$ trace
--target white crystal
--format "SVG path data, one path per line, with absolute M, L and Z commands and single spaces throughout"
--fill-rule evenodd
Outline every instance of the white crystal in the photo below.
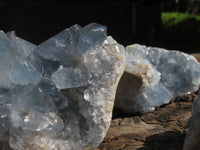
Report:
M 65 67 L 61 65 L 57 71 L 52 74 L 52 80 L 54 84 L 55 84 L 58 89 L 62 89 L 78 87 L 85 86 L 88 84 L 86 77 L 86 75 L 78 68 L 69 67 Z

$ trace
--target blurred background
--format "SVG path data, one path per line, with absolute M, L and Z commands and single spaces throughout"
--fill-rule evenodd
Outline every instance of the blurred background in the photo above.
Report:
M 84 1 L 76 0 L 63 1 L 57 0 L 42 0 L 38 1 L 22 0 L 0 0 L 0 30 L 7 32 L 15 29 L 17 36 L 18 36 L 32 42 L 33 43 L 38 44 L 70 26 L 76 24 L 83 26 L 93 22 L 99 23 L 107 26 L 108 31 L 108 35 L 112 35 L 119 43 L 126 45 L 136 43 L 176 50 L 181 50 L 188 53 L 200 52 L 200 0 L 133 0 L 103 1 L 103 0 L 95 2 L 91 0 Z

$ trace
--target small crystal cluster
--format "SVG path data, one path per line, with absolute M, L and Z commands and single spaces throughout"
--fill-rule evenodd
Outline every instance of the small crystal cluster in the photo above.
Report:
M 115 106 L 120 109 L 127 113 L 144 113 L 149 112 L 155 110 L 155 107 L 164 104 L 169 103 L 171 99 L 189 92 L 193 92 L 198 90 L 200 83 L 200 65 L 193 56 L 177 51 L 168 51 L 164 49 L 153 47 L 148 47 L 137 44 L 134 44 L 126 47 L 126 66 L 125 71 L 120 81 L 116 97 L 116 101 Z
M 50 150 L 93 149 L 97 147 L 103 139 L 110 124 L 116 89 L 120 78 L 124 70 L 125 62 L 124 48 L 115 42 L 111 37 L 107 37 L 106 32 L 106 27 L 98 24 L 91 24 L 83 28 L 78 25 L 75 25 L 61 32 L 48 40 L 37 46 L 19 38 L 13 32 L 6 34 L 0 31 L 0 68 L 1 72 L 0 77 L 0 133 L 1 149 L 6 148 L 6 143 L 9 143 L 10 149 L 19 150 Z
M 134 113 L 138 112 L 143 113 L 153 111 L 155 107 L 169 102 L 173 97 L 197 90 L 200 83 L 200 65 L 191 55 L 176 51 L 169 51 L 158 48 L 147 47 L 135 44 L 125 48 L 119 44 L 106 33 L 106 27 L 98 24 L 91 24 L 82 28 L 78 24 L 68 28 L 51 38 L 37 46 L 18 37 L 16 37 L 14 32 L 6 33 L 0 31 L 0 135 L 0 149 L 25 150 L 77 150 L 94 149 L 98 146 L 105 136 L 111 121 L 112 111 L 115 98 L 116 100 L 115 106 L 129 113 Z
M 188 131 L 184 144 L 184 146 L 183 150 L 199 150 L 200 148 L 200 92 L 198 98 L 194 104 L 192 115 L 192 116 L 189 121 L 189 127 Z

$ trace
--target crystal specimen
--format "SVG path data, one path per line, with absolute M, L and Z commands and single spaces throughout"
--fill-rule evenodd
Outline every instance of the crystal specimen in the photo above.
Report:
M 192 115 L 192 116 L 189 121 L 189 127 L 188 131 L 184 144 L 184 146 L 183 150 L 199 150 L 200 148 L 200 92 L 198 98 L 194 104 Z
M 14 32 L 5 33 L 1 31 L 0 34 L 0 137 L 0 149 L 28 150 L 50 150 L 95 149 L 103 139 L 110 124 L 115 95 L 116 93 L 116 101 L 115 106 L 129 113 L 134 113 L 138 112 L 142 113 L 153 111 L 155 107 L 169 102 L 173 97 L 197 90 L 200 82 L 200 65 L 193 57 L 184 53 L 175 51 L 169 51 L 158 48 L 147 47 L 135 44 L 127 47 L 126 50 L 109 36 L 107 38 L 106 27 L 98 24 L 91 24 L 82 28 L 78 24 L 68 28 L 51 38 L 37 46 L 16 36 Z
M 106 27 L 98 24 L 91 24 L 83 28 L 78 25 L 75 25 L 63 31 L 46 41 L 37 46 L 22 39 L 15 36 L 14 31 L 6 34 L 0 31 L 0 71 L 1 69 L 0 79 L 0 146 L 4 145 L 1 149 L 8 148 L 7 145 L 1 143 L 7 143 L 9 144 L 9 149 L 20 150 L 57 150 L 86 149 L 95 149 L 103 139 L 110 124 L 112 112 L 117 85 L 125 67 L 125 52 L 124 47 L 120 45 L 110 37 L 106 36 Z
M 115 106 L 120 109 L 127 113 L 145 113 L 154 110 L 156 106 L 168 103 L 173 98 L 184 94 L 190 92 L 197 91 L 200 83 L 200 65 L 193 56 L 186 54 L 182 52 L 174 51 L 168 51 L 164 49 L 153 47 L 148 47 L 137 44 L 134 44 L 126 47 L 126 66 L 125 71 L 119 83 L 116 97 L 116 101 Z

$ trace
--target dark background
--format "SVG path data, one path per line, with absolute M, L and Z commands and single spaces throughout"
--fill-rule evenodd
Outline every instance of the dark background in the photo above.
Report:
M 12 30 L 16 31 L 16 35 L 29 41 L 36 44 L 40 44 L 40 43 L 68 27 L 72 25 L 77 24 L 84 26 L 90 23 L 96 22 L 107 26 L 108 34 L 113 36 L 119 43 L 126 45 L 135 43 L 144 44 L 150 46 L 156 46 L 171 49 L 186 49 L 180 42 L 179 46 L 175 47 L 169 43 L 162 44 L 163 42 L 161 27 L 161 12 L 165 10 L 174 11 L 176 8 L 179 11 L 186 6 L 181 3 L 179 7 L 173 8 L 173 3 L 168 3 L 176 0 L 139 0 L 97 1 L 88 1 L 72 0 L 68 1 L 52 0 L 31 1 L 29 0 L 0 0 L 0 30 L 7 32 Z
M 125 45 L 130 44 L 137 42 L 153 44 L 156 30 L 155 28 L 159 28 L 160 20 L 160 1 L 153 1 L 149 0 L 149 1 L 140 0 L 136 1 L 132 0 L 110 1 L 100 1 L 96 2 L 92 1 L 79 1 L 75 0 L 65 1 L 43 1 L 45 0 L 37 1 L 28 1 L 24 0 L 18 1 L 14 0 L 12 1 L 4 0 L 0 0 L 0 29 L 6 32 L 8 31 L 15 30 L 17 35 L 36 44 L 38 44 L 59 32 L 70 26 L 74 24 L 78 24 L 84 26 L 90 23 L 94 22 L 102 24 L 107 26 L 108 30 L 108 35 L 112 35 L 117 41 Z

